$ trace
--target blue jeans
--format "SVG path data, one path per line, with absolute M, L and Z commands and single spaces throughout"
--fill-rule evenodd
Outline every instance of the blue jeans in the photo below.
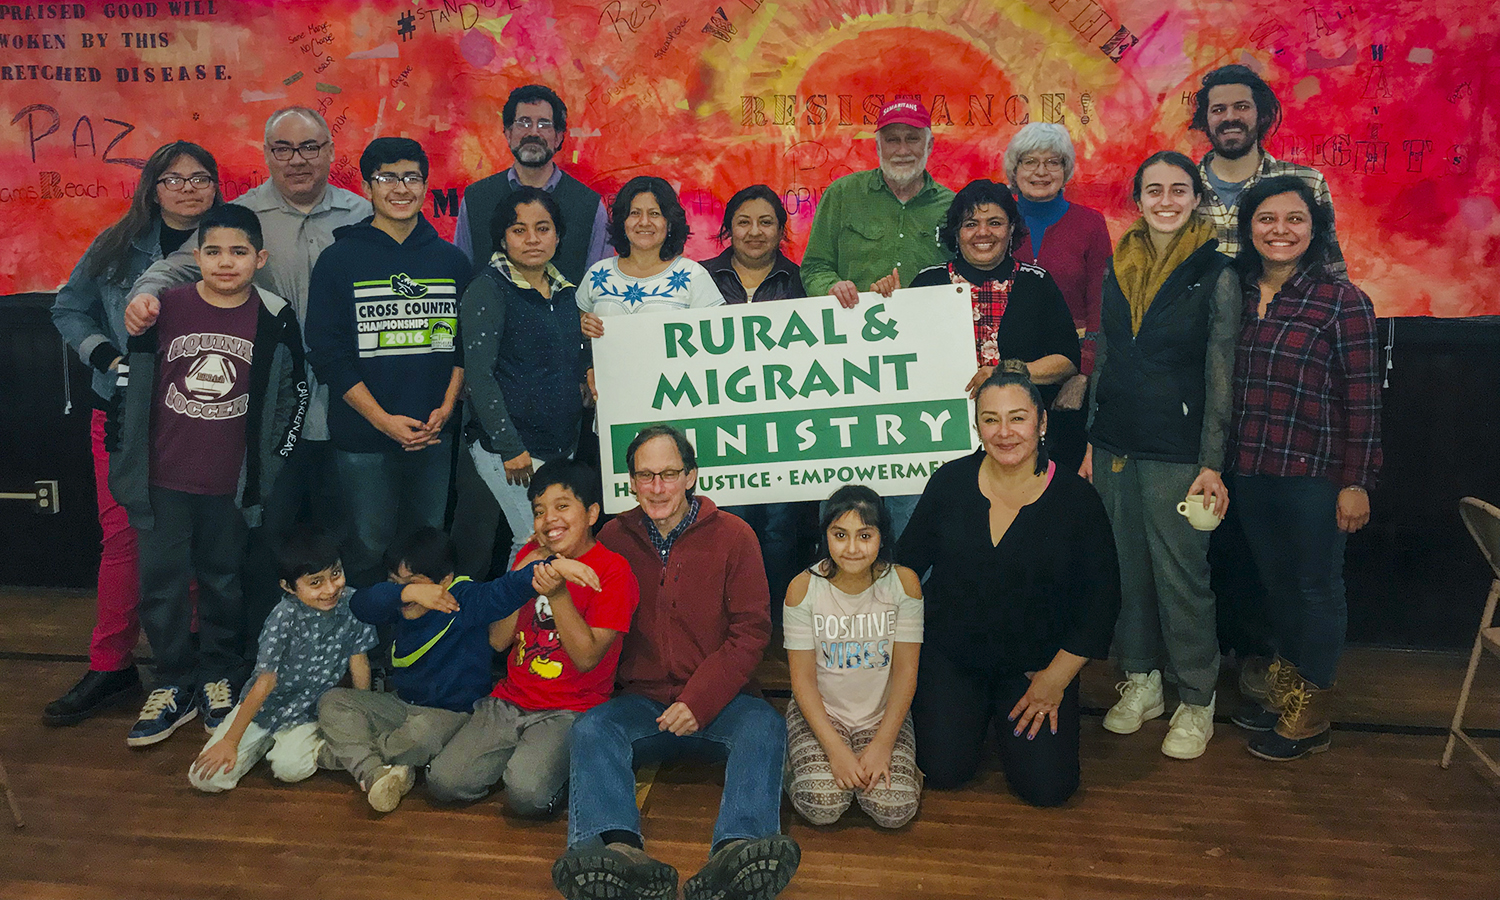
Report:
M 1332 686 L 1344 644 L 1347 622 L 1347 609 L 1343 571 L 1346 534 L 1337 527 L 1336 513 L 1339 488 L 1322 477 L 1238 476 L 1234 480 L 1234 502 L 1238 503 L 1246 537 L 1267 591 L 1273 643 L 1278 653 L 1296 666 L 1303 677 L 1321 689 Z
M 516 556 L 533 535 L 535 521 L 531 502 L 528 498 L 529 485 L 513 484 L 507 481 L 504 466 L 505 459 L 499 454 L 491 453 L 476 442 L 468 447 L 477 472 L 495 499 L 512 533 L 512 541 L 506 563 L 507 570 L 513 564 Z M 532 456 L 534 471 L 539 469 L 545 464 L 546 460 Z
M 358 589 L 386 579 L 383 562 L 384 553 L 396 540 L 424 526 L 442 527 L 446 509 L 451 466 L 451 449 L 447 442 L 420 450 L 361 453 L 335 450 L 335 461 L 351 523 L 344 550 L 344 567 L 350 584 Z
M 667 706 L 637 694 L 622 694 L 578 716 L 570 732 L 569 848 L 578 846 L 610 830 L 641 834 L 640 816 L 635 801 L 635 766 L 690 757 L 725 761 L 724 787 L 713 837 L 713 847 L 729 839 L 757 839 L 779 833 L 782 782 L 786 755 L 785 719 L 763 700 L 740 693 L 707 726 L 684 738 L 659 729 L 656 719 Z

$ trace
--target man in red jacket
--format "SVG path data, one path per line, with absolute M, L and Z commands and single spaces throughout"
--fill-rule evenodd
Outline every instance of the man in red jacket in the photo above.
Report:
M 784 721 L 765 701 L 746 692 L 770 636 L 768 587 L 756 536 L 746 523 L 696 494 L 696 452 L 680 430 L 657 424 L 640 431 L 627 450 L 631 481 L 640 505 L 608 523 L 598 540 L 627 559 L 640 585 L 641 598 L 631 630 L 625 635 L 618 671 L 619 695 L 575 719 L 570 735 L 569 848 L 553 867 L 554 884 L 568 900 L 603 897 L 676 898 L 677 870 L 645 854 L 635 796 L 634 765 L 688 756 L 710 755 L 725 760 L 725 783 L 709 861 L 684 887 L 686 900 L 771 900 L 789 883 L 801 859 L 794 840 L 780 833 L 780 799 L 786 744 Z

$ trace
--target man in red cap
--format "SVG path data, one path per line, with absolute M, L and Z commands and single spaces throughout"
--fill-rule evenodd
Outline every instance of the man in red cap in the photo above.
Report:
M 938 240 L 938 234 L 955 192 L 935 181 L 925 168 L 933 146 L 930 112 L 918 99 L 900 96 L 883 107 L 876 122 L 877 168 L 844 176 L 827 187 L 818 204 L 801 268 L 801 278 L 809 296 L 834 295 L 846 309 L 858 304 L 858 292 L 871 290 L 875 281 L 894 272 L 904 288 L 922 268 L 946 262 L 952 255 Z M 915 506 L 917 496 L 886 497 L 893 521 L 892 542 L 900 535 Z
M 884 105 L 875 124 L 878 168 L 841 177 L 826 188 L 818 204 L 800 275 L 810 297 L 833 293 L 845 307 L 855 306 L 859 290 L 870 290 L 875 281 L 895 270 L 903 287 L 923 268 L 946 261 L 951 255 L 936 237 L 955 192 L 935 181 L 925 170 L 933 145 L 930 111 L 916 98 L 901 97 Z

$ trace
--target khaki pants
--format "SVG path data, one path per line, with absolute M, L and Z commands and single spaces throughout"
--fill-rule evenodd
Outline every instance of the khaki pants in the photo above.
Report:
M 384 765 L 426 766 L 469 719 L 469 714 L 405 703 L 396 694 L 346 688 L 334 688 L 324 694 L 319 703 L 319 724 L 331 756 L 339 767 L 353 774 L 362 787 L 367 787 L 375 772 Z

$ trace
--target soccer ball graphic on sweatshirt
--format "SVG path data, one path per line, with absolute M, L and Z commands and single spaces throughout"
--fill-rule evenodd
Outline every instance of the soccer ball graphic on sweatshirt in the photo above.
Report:
M 200 401 L 214 401 L 222 398 L 232 391 L 236 382 L 237 370 L 235 362 L 226 356 L 214 352 L 200 357 L 193 362 L 184 381 L 184 388 L 191 397 Z

